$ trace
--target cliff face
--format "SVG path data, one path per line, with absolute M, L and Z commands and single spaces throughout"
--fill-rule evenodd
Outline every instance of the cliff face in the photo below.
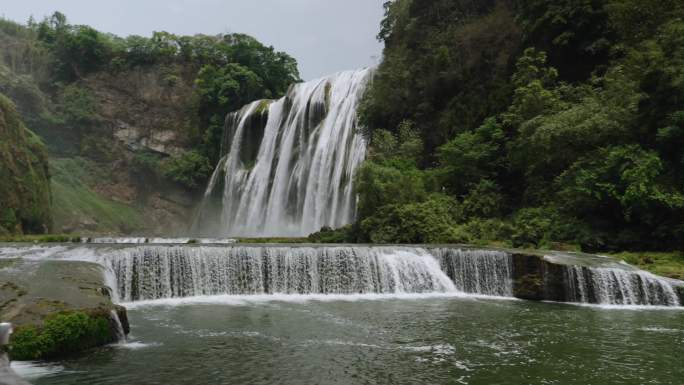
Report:
M 0 233 L 47 233 L 51 228 L 50 191 L 48 165 L 46 148 L 37 136 L 25 127 L 13 103 L 5 95 L 0 94 Z
M 21 226 L 23 232 L 45 232 L 47 228 L 56 233 L 101 234 L 122 235 L 127 234 L 172 235 L 184 232 L 199 192 L 186 189 L 160 175 L 160 162 L 194 149 L 190 139 L 196 126 L 193 104 L 193 70 L 179 65 L 151 66 L 112 73 L 104 71 L 90 74 L 52 96 L 39 88 L 36 77 L 17 73 L 0 63 L 0 92 L 7 95 L 14 117 L 23 121 L 43 139 L 49 148 L 50 185 L 44 190 L 35 189 L 35 173 L 24 173 L 25 164 L 31 164 L 33 169 L 43 169 L 19 156 L 12 155 L 8 148 L 24 153 L 25 146 L 12 145 L 2 138 L 3 168 L 0 172 L 10 172 L 9 162 L 13 164 L 11 173 L 23 176 L 19 179 L 3 178 L 1 189 L 11 189 L 22 194 L 4 194 L 11 198 L 2 202 L 16 206 L 20 196 L 25 202 L 37 202 L 36 196 L 47 195 L 52 201 L 52 221 L 46 207 L 30 203 L 22 206 L 36 208 L 46 219 L 39 225 Z M 35 147 L 34 157 L 47 164 L 47 151 L 36 135 L 26 133 L 22 137 Z M 12 222 L 3 232 L 18 232 Z M 0 219 L 12 215 L 0 210 Z M 13 141 L 17 142 L 16 133 L 23 131 L 14 129 Z
M 159 174 L 163 160 L 175 157 L 193 149 L 190 139 L 193 125 L 192 94 L 192 80 L 183 73 L 184 67 L 152 66 L 144 69 L 129 70 L 115 74 L 103 72 L 93 74 L 77 82 L 76 86 L 93 101 L 95 118 L 89 131 L 72 140 L 71 144 L 80 142 L 79 157 L 74 157 L 58 148 L 53 149 L 52 169 L 55 176 L 55 200 L 64 203 L 55 207 L 55 226 L 57 232 L 87 234 L 131 234 L 170 235 L 185 232 L 187 219 L 192 213 L 198 191 L 189 191 Z M 103 202 L 114 215 L 95 209 L 101 205 L 93 204 L 91 209 L 73 202 L 72 196 L 79 197 L 85 194 Z M 75 184 L 79 185 L 79 192 L 70 188 Z M 49 133 L 40 133 L 49 138 Z M 57 143 L 51 138 L 49 143 Z

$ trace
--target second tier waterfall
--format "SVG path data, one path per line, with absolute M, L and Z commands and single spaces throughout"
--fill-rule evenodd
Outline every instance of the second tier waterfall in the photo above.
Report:
M 326 226 L 339 227 L 351 223 L 355 217 L 356 203 L 353 182 L 356 170 L 366 156 L 366 141 L 358 131 L 357 106 L 372 75 L 371 69 L 341 73 L 317 80 L 293 86 L 285 97 L 276 101 L 257 101 L 228 116 L 226 120 L 223 156 L 210 181 L 201 207 L 193 225 L 195 233 L 214 236 L 305 236 Z

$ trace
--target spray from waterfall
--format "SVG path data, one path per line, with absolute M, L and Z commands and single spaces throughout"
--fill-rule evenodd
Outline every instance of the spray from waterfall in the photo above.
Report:
M 357 108 L 366 86 L 372 75 L 371 69 L 338 73 L 332 76 L 293 86 L 285 97 L 276 101 L 257 101 L 228 116 L 226 120 L 224 155 L 211 178 L 199 211 L 192 226 L 195 233 L 210 236 L 304 236 L 328 226 L 336 228 L 353 222 L 356 210 L 356 197 L 353 186 L 356 170 L 366 156 L 366 141 L 358 131 Z

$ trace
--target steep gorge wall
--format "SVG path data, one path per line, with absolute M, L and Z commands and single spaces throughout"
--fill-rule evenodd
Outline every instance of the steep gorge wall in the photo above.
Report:
M 190 216 L 196 197 L 186 189 L 160 177 L 155 171 L 155 165 L 145 164 L 147 158 L 157 161 L 172 157 L 193 149 L 189 139 L 196 120 L 193 108 L 193 78 L 183 66 L 153 66 L 111 73 L 103 71 L 88 75 L 54 95 L 49 95 L 39 87 L 34 77 L 16 72 L 0 63 L 0 92 L 4 92 L 16 105 L 16 111 L 31 129 L 43 138 L 49 149 L 54 222 L 51 231 L 58 233 L 101 234 L 122 234 L 139 233 L 168 235 L 183 231 L 185 218 Z M 79 114 L 82 127 L 62 122 L 63 116 Z M 42 147 L 43 157 L 47 160 L 47 150 Z M 30 230 L 30 232 L 44 232 L 43 228 Z M 71 93 L 72 100 L 67 100 L 66 93 Z
M 185 231 L 185 219 L 190 216 L 197 198 L 194 193 L 160 176 L 159 171 L 160 161 L 191 151 L 194 145 L 190 139 L 196 126 L 193 104 L 193 79 L 183 72 L 187 70 L 181 66 L 152 66 L 147 68 L 129 70 L 115 74 L 103 72 L 93 74 L 78 82 L 78 87 L 86 91 L 98 107 L 96 124 L 92 132 L 82 138 L 81 154 L 100 170 L 107 170 L 105 178 L 91 178 L 85 182 L 92 191 L 110 201 L 128 206 L 137 211 L 141 223 L 127 228 L 120 225 L 105 232 L 122 234 L 137 233 L 171 235 Z M 63 218 L 62 227 L 70 232 L 87 233 L 103 233 L 103 226 L 94 229 L 83 225 L 81 217 Z M 86 222 L 97 222 L 99 218 L 85 218 Z

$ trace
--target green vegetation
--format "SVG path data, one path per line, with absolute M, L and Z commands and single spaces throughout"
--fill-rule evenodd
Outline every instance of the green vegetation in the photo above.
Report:
M 565 248 L 589 250 L 684 249 L 684 161 L 681 150 L 684 140 L 684 5 L 677 1 L 604 0 L 585 2 L 573 0 L 495 1 L 435 1 L 399 0 L 386 3 L 386 15 L 379 38 L 385 42 L 384 60 L 363 102 L 360 115 L 371 141 L 370 155 L 358 174 L 359 216 L 355 234 L 357 241 L 416 243 L 429 242 L 503 243 L 510 246 L 548 248 L 563 244 Z
M 329 227 L 324 227 L 319 231 L 308 236 L 308 242 L 313 243 L 325 244 L 344 243 L 354 243 L 357 237 L 355 233 L 357 230 L 354 226 L 351 225 L 335 230 Z
M 55 217 L 57 228 L 75 218 L 87 218 L 83 226 L 73 222 L 79 230 L 124 232 L 139 228 L 140 220 L 130 213 L 131 208 L 108 202 L 89 189 L 95 185 L 84 179 L 92 179 L 104 170 L 118 170 L 107 194 L 113 196 L 134 184 L 136 194 L 122 194 L 121 200 L 133 195 L 145 200 L 153 188 L 166 191 L 176 189 L 192 195 L 205 185 L 221 155 L 224 115 L 256 99 L 282 97 L 292 83 L 300 81 L 296 61 L 288 55 L 262 44 L 250 36 L 239 34 L 181 36 L 156 31 L 151 37 L 131 36 L 124 38 L 101 32 L 88 26 L 71 24 L 63 13 L 56 12 L 40 21 L 30 20 L 24 25 L 0 18 L 0 91 L 17 105 L 16 110 L 28 127 L 45 142 L 58 167 L 66 166 L 62 158 L 74 158 L 73 165 L 85 159 L 93 165 L 73 178 L 61 170 L 54 170 L 58 180 L 54 184 Z M 20 210 L 17 195 L 11 194 L 0 203 L 0 234 L 28 232 L 45 233 L 51 226 L 49 208 L 38 201 L 49 194 L 47 188 L 36 187 L 42 171 L 37 162 L 44 161 L 45 150 L 36 136 L 21 133 L 34 147 L 30 152 L 36 160 L 26 159 L 23 143 L 11 157 L 3 134 L 0 130 L 0 172 L 6 185 L 23 191 Z M 105 214 L 104 223 L 91 224 L 92 214 Z M 128 142 L 115 135 L 129 128 Z M 5 166 L 5 157 L 18 164 Z M 141 201 L 134 204 L 144 207 L 149 202 Z M 0 192 L 4 192 L 10 187 L 0 185 Z
M 211 175 L 213 171 L 213 166 L 206 157 L 195 151 L 191 151 L 185 153 L 178 157 L 173 157 L 166 160 L 162 163 L 162 171 L 165 176 L 172 180 L 190 188 L 195 189 L 203 187 L 203 182 L 207 180 Z
M 13 335 L 10 347 L 10 357 L 14 360 L 33 360 L 59 357 L 108 343 L 116 340 L 109 323 L 109 315 L 104 310 L 99 314 L 87 314 L 83 312 L 77 311 L 54 314 L 46 318 L 42 326 L 25 325 L 18 328 Z
M 82 158 L 52 159 L 51 164 L 53 172 L 52 185 L 55 222 L 56 228 L 65 228 L 76 227 L 87 228 L 90 232 L 101 233 L 120 233 L 125 234 L 133 232 L 143 227 L 144 220 L 141 212 L 132 206 L 110 200 L 93 191 L 89 186 L 90 178 L 98 177 L 90 162 Z
M 49 176 L 46 150 L 40 139 L 27 129 L 24 125 L 12 102 L 0 93 L 0 236 L 9 233 L 22 233 L 26 232 L 45 233 L 49 231 L 51 224 Z
M 45 142 L 52 158 L 54 217 L 57 231 L 124 233 L 157 225 L 143 222 L 135 210 L 147 209 L 157 197 L 151 191 L 161 191 L 175 197 L 196 194 L 205 184 L 222 154 L 224 115 L 256 99 L 282 97 L 292 83 L 300 81 L 296 61 L 288 55 L 262 44 L 250 36 L 239 34 L 180 36 L 157 31 L 149 37 L 131 36 L 124 38 L 101 32 L 88 26 L 71 24 L 65 15 L 56 12 L 42 20 L 30 20 L 24 25 L 0 17 L 0 91 L 17 105 L 16 110 L 28 127 Z M 41 161 L 47 166 L 45 150 L 36 136 L 22 133 L 35 148 L 25 152 L 23 143 L 11 153 L 0 129 L 0 189 L 3 199 L 0 203 L 0 235 L 20 233 L 46 233 L 52 226 L 49 209 L 40 199 L 49 204 L 49 184 L 37 187 L 43 168 L 47 177 L 47 167 L 37 167 Z M 171 198 L 164 205 L 156 219 L 182 214 L 186 208 Z M 116 197 L 125 203 L 112 202 L 101 195 Z M 4 194 L 10 187 L 23 194 Z M 16 164 L 6 166 L 5 158 Z M 25 158 L 30 153 L 35 159 Z
M 684 280 L 684 252 L 623 252 L 610 254 L 613 257 L 621 259 L 630 264 L 655 274 L 675 279 Z

